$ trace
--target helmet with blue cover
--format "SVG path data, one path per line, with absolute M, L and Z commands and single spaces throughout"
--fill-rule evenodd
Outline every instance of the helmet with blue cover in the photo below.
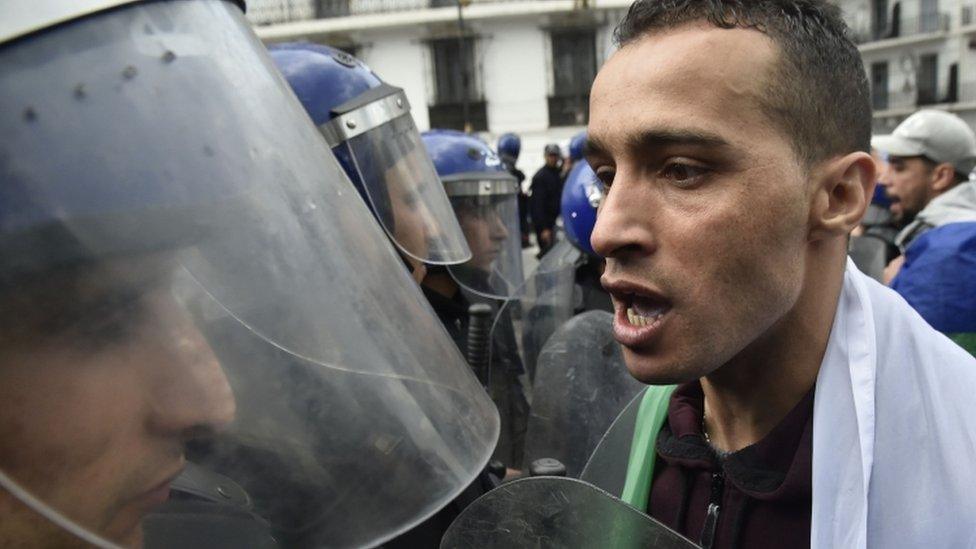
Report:
M 419 262 L 435 265 L 457 264 L 468 260 L 471 255 L 443 188 L 421 142 L 419 133 L 410 114 L 410 105 L 403 90 L 384 82 L 361 61 L 342 51 L 328 46 L 308 43 L 286 43 L 269 47 L 271 56 L 324 138 L 384 229 L 399 249 L 415 265 Z
M 521 149 L 521 141 L 518 135 L 510 132 L 501 135 L 497 142 L 497 150 L 502 159 L 512 165 L 515 164 L 519 157 Z
M 569 240 L 578 248 L 591 256 L 597 256 L 590 242 L 590 238 L 595 224 L 597 211 L 603 197 L 602 184 L 585 160 L 576 164 L 571 171 L 564 186 L 561 201 L 561 213 L 564 224 L 564 229 Z
M 585 130 L 576 134 L 570 139 L 569 146 L 569 157 L 572 162 L 577 162 L 583 159 L 586 140 L 587 138 L 587 133 Z
M 516 180 L 504 167 L 497 154 L 487 144 L 477 137 L 453 130 L 433 130 L 423 133 L 422 138 L 453 207 L 472 253 L 472 259 L 464 264 L 447 267 L 456 281 L 469 290 L 486 297 L 501 299 L 512 297 L 522 286 L 524 279 L 521 256 L 521 239 L 518 222 L 518 186 Z

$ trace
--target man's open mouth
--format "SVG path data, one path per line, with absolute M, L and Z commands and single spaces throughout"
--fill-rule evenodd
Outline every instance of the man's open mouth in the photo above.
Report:
M 672 307 L 671 302 L 666 298 L 651 288 L 620 281 L 612 281 L 606 280 L 603 285 L 610 293 L 613 299 L 616 312 L 614 326 L 614 334 L 617 341 L 626 346 L 637 346 L 648 343 L 659 331 Z
M 670 305 L 664 301 L 633 294 L 624 297 L 630 300 L 630 305 L 626 307 L 626 313 L 629 323 L 635 326 L 650 326 L 660 321 L 670 308 Z

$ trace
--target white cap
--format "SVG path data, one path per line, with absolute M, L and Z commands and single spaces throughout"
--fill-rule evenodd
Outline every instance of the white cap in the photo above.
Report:
M 905 157 L 924 156 L 938 163 L 951 163 L 959 174 L 968 174 L 976 164 L 976 134 L 963 120 L 954 114 L 937 110 L 920 110 L 910 116 L 897 126 L 892 134 L 872 137 L 872 147 L 888 155 Z

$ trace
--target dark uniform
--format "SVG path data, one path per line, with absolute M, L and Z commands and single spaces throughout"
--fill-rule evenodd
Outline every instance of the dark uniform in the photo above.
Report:
M 529 406 L 519 376 L 524 372 L 508 308 L 501 311 L 502 318 L 492 332 L 492 348 L 488 390 L 498 409 L 501 420 L 502 432 L 493 457 L 510 467 L 517 467 L 521 463 L 529 412 Z M 471 301 L 460 290 L 452 299 L 424 287 L 425 295 L 454 341 L 462 352 L 466 351 L 468 330 L 468 311 Z M 475 298 L 491 305 L 497 310 L 497 302 Z
M 560 213 L 560 205 L 563 181 L 560 168 L 556 167 L 543 166 L 533 177 L 531 187 L 531 195 L 529 199 L 529 207 L 533 225 L 540 247 L 540 257 L 551 247 L 552 242 L 547 246 L 542 242 L 541 233 L 547 229 L 554 232 L 556 220 Z

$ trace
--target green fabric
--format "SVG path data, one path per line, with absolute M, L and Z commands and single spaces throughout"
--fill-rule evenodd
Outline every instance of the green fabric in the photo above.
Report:
M 625 483 L 621 500 L 640 510 L 646 512 L 655 462 L 655 444 L 657 436 L 667 417 L 667 410 L 671 395 L 677 387 L 675 384 L 665 386 L 650 386 L 646 389 L 638 410 L 631 447 Z
M 958 345 L 976 357 L 976 333 L 967 332 L 965 333 L 957 333 L 945 334 Z

